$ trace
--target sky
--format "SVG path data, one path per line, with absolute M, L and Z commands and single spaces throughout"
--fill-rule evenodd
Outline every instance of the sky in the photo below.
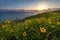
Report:
M 38 6 L 43 5 L 47 5 L 49 9 L 50 8 L 60 8 L 60 0 L 0 0 L 0 9 L 36 9 L 37 7 Z

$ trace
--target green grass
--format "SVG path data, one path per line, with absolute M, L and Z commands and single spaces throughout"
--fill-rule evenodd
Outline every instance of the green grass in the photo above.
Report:
M 55 11 L 53 12 L 48 12 L 40 14 L 35 15 L 30 17 L 28 17 L 22 20 L 17 20 L 17 19 L 12 22 L 11 23 L 9 19 L 4 20 L 6 21 L 5 22 L 1 22 L 0 25 L 0 40 L 60 40 L 60 12 L 59 11 Z

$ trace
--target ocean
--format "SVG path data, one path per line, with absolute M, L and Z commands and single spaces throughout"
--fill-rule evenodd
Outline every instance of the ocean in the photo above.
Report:
M 22 19 L 28 17 L 29 17 L 36 14 L 35 12 L 0 12 L 0 20 L 7 20 L 5 19 L 15 20 L 17 16 L 18 19 Z

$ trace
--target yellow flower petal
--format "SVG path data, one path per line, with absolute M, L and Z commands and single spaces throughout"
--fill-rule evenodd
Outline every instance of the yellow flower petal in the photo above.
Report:
M 46 29 L 41 27 L 40 26 L 40 31 L 44 33 L 46 32 Z
M 23 36 L 25 37 L 26 36 L 26 32 L 23 32 Z

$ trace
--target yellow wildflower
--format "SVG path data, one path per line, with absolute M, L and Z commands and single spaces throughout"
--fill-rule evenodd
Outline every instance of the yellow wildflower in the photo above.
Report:
M 46 29 L 41 27 L 40 26 L 40 31 L 44 33 L 46 32 Z
M 10 32 L 10 33 L 14 32 L 14 31 L 11 27 Z
M 3 28 L 7 28 L 9 26 L 7 24 L 3 24 L 2 27 Z
M 28 26 L 26 26 L 26 29 L 28 29 Z
M 30 24 L 32 24 L 32 20 L 26 20 L 24 23 L 26 26 Z
M 50 26 L 53 28 L 55 28 L 55 26 Z
M 43 20 L 44 20 L 44 18 L 40 18 Z
M 58 25 L 60 25 L 60 22 L 57 22 Z
M 51 21 L 51 18 L 48 18 L 48 22 L 50 25 Z
M 41 23 L 42 21 L 40 18 L 36 18 L 35 20 L 37 23 Z
M 10 20 L 8 19 L 4 22 L 6 23 L 10 23 Z
M 34 19 L 37 21 L 40 19 L 38 18 Z
M 26 22 L 31 23 L 32 23 L 32 20 L 29 20 Z
M 42 17 L 39 19 L 44 20 L 45 20 L 46 17 Z
M 48 36 L 52 33 L 50 32 L 46 35 Z
M 41 19 L 39 19 L 40 23 L 42 23 L 44 21 Z
M 52 21 L 49 21 L 49 25 L 51 22 Z
M 4 30 L 7 26 L 6 25 L 2 25 L 2 27 Z
M 26 36 L 26 32 L 23 32 L 23 36 L 25 37 Z

